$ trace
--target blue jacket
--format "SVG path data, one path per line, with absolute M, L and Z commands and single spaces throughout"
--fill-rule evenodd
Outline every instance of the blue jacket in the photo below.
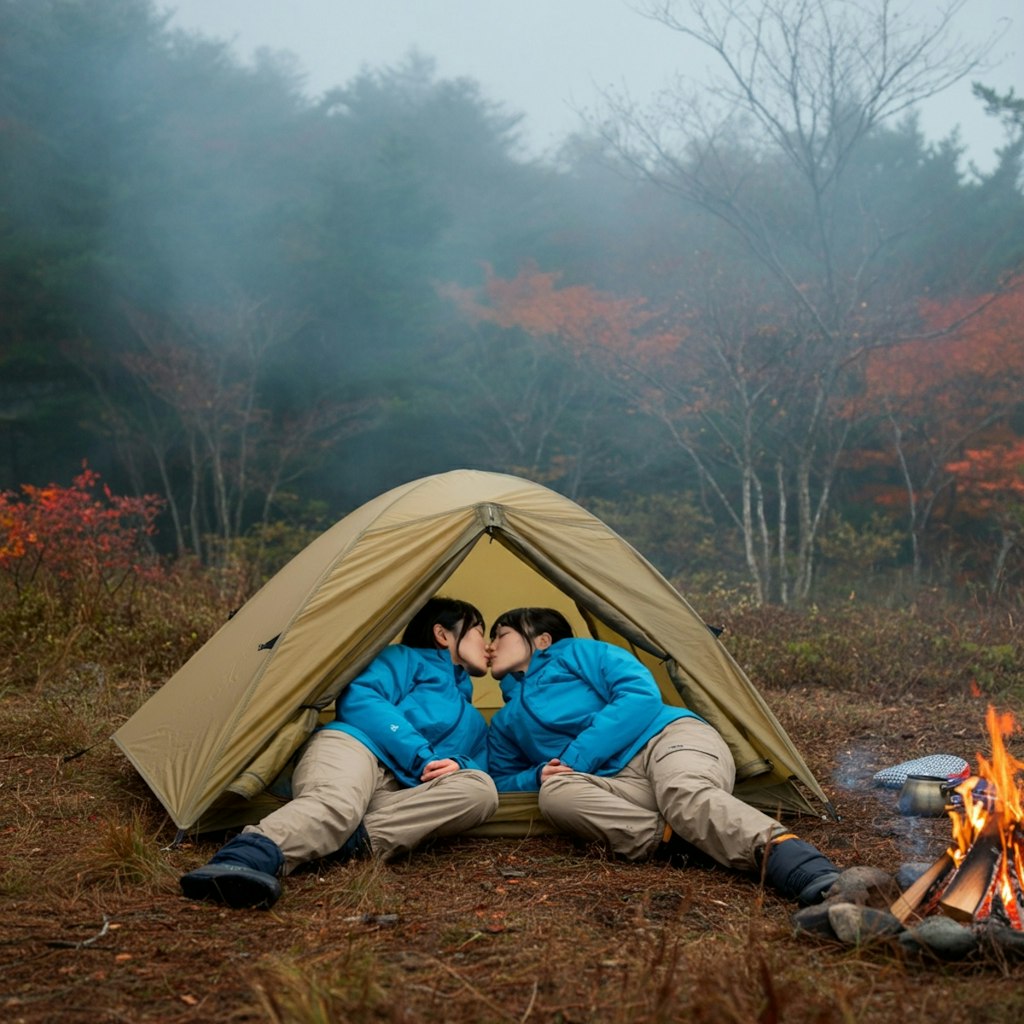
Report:
M 569 638 L 558 641 L 545 650 L 535 650 L 526 672 L 511 674 L 500 681 L 505 704 L 491 719 L 488 740 L 490 772 L 499 791 L 539 789 L 541 768 L 553 757 L 577 771 L 600 775 L 616 775 L 650 738 L 680 717 L 699 717 L 683 708 L 666 705 L 650 672 L 630 653 L 611 644 L 588 639 Z
M 486 770 L 486 721 L 472 705 L 472 683 L 465 669 L 452 663 L 449 652 L 390 645 L 340 693 L 336 706 L 336 720 L 324 726 L 348 733 L 367 746 L 406 786 L 418 785 L 424 767 L 429 761 L 452 758 L 463 768 Z

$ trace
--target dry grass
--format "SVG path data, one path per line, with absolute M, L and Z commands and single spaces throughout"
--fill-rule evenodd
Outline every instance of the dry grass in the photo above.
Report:
M 8 692 L 0 725 L 0 837 L 0 1009 L 5 1020 L 30 1024 L 160 1021 L 299 1022 L 559 1022 L 563 1024 L 660 1024 L 664 1022 L 849 1022 L 979 1024 L 1024 1018 L 1024 965 L 980 962 L 949 966 L 907 960 L 892 946 L 850 949 L 793 937 L 791 907 L 746 878 L 721 870 L 620 864 L 557 837 L 516 840 L 460 840 L 422 852 L 402 864 L 313 867 L 285 880 L 285 896 L 270 913 L 188 903 L 178 894 L 177 875 L 208 858 L 216 841 L 167 850 L 174 831 L 130 767 L 105 738 L 121 718 L 117 693 L 62 705 Z M 840 824 L 805 819 L 799 830 L 843 865 L 871 864 L 891 870 L 907 859 L 934 859 L 948 842 L 945 819 L 905 820 L 895 811 L 895 794 L 869 786 L 876 769 L 922 753 L 984 751 L 984 698 L 905 701 L 894 707 L 830 689 L 787 689 L 765 694 L 844 816 Z M 63 757 L 99 740 L 104 742 L 71 761 Z

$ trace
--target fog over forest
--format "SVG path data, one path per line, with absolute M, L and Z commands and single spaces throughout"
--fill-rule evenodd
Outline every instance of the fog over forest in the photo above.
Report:
M 117 493 L 162 496 L 160 548 L 213 562 L 270 528 L 315 532 L 387 487 L 459 466 L 513 473 L 540 481 L 595 510 L 669 574 L 744 579 L 762 600 L 797 601 L 877 568 L 898 571 L 917 582 L 1004 591 L 1024 583 L 1024 342 L 1024 101 L 987 74 L 993 40 L 963 45 L 943 4 L 929 21 L 898 16 L 922 5 L 788 1 L 701 4 L 636 2 L 663 32 L 683 35 L 720 77 L 696 96 L 691 84 L 644 104 L 610 91 L 561 147 L 542 157 L 523 155 L 520 113 L 471 77 L 447 77 L 429 54 L 412 52 L 313 93 L 299 64 L 277 51 L 242 56 L 229 39 L 185 28 L 151 0 L 6 0 L 0 17 L 0 490 L 72 480 L 85 459 Z M 926 137 L 913 110 L 959 83 L 972 83 L 975 108 L 1001 141 L 984 170 L 964 161 L 956 140 Z
M 171 26 L 229 41 L 233 55 L 246 62 L 263 48 L 295 61 L 306 95 L 316 96 L 355 77 L 365 67 L 380 69 L 395 66 L 414 49 L 436 61 L 439 77 L 477 80 L 487 98 L 522 116 L 518 131 L 523 153 L 550 156 L 599 107 L 606 92 L 627 93 L 646 106 L 682 76 L 704 89 L 718 73 L 710 54 L 695 40 L 646 15 L 652 5 L 631 0 L 461 0 L 302 0 L 284 5 L 278 0 L 173 0 Z M 937 95 L 921 99 L 917 107 L 926 140 L 935 142 L 957 131 L 965 148 L 964 159 L 990 171 L 1003 138 L 998 123 L 984 116 L 971 88 L 971 78 L 982 78 L 998 92 L 1024 91 L 1024 20 L 1014 0 L 974 0 L 947 5 L 935 0 L 904 0 L 897 13 L 921 27 L 948 20 L 951 46 L 985 48 L 984 64 Z

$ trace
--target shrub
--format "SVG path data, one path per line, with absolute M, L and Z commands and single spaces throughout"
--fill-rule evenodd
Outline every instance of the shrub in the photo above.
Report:
M 716 620 L 727 624 L 722 640 L 758 686 L 786 688 L 826 686 L 843 691 L 866 694 L 889 702 L 912 696 L 929 697 L 969 693 L 1016 698 L 1024 697 L 1024 658 L 1011 612 L 977 606 L 916 605 L 901 611 L 850 603 L 802 611 L 746 605 L 733 610 L 719 609 Z
M 103 602 L 116 597 L 138 580 L 161 578 L 160 566 L 147 547 L 163 502 L 156 494 L 136 498 L 114 495 L 108 486 L 99 487 L 99 474 L 84 465 L 70 487 L 22 485 L 21 494 L 13 491 L 0 492 L 0 568 L 18 596 L 34 588 L 42 588 L 58 599 L 64 612 L 74 609 L 80 615 L 103 614 Z
M 79 699 L 164 674 L 180 665 L 244 599 L 241 569 L 236 573 L 205 571 L 188 558 L 169 567 L 162 565 L 149 546 L 162 500 L 152 495 L 134 499 L 114 494 L 85 466 L 70 486 L 22 487 L 20 491 L 0 493 L 0 642 L 10 654 L 0 665 L 0 686 L 32 687 L 52 699 Z

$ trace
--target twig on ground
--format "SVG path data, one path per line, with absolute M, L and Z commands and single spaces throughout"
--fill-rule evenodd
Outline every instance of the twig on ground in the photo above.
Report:
M 73 948 L 71 949 L 83 948 L 90 945 L 106 935 L 108 933 L 110 922 L 108 917 L 104 915 L 101 929 L 94 935 L 89 938 L 76 942 L 61 940 L 54 940 L 46 943 L 47 946 L 55 948 Z
M 526 1008 L 523 1014 L 520 1018 L 519 1024 L 525 1024 L 531 1013 L 538 993 L 538 983 L 536 979 L 534 979 L 530 998 Z

